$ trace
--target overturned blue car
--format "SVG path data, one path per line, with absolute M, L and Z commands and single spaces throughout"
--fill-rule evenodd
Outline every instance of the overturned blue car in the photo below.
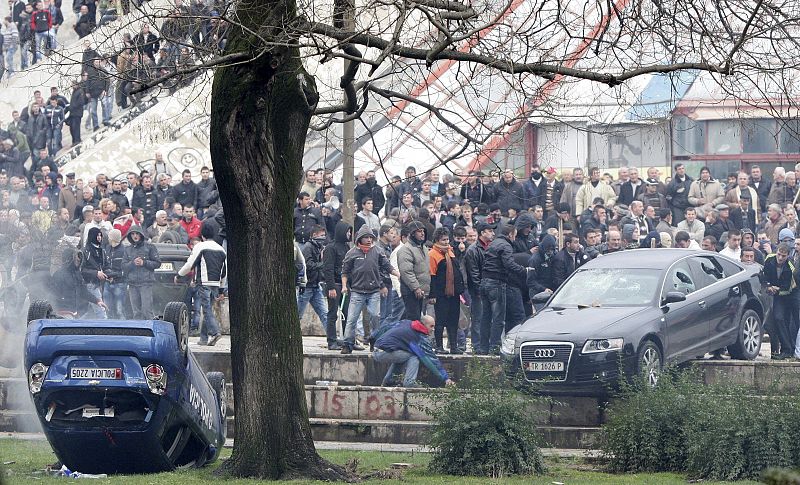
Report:
M 70 469 L 86 473 L 144 473 L 166 471 L 185 466 L 201 466 L 217 459 L 226 438 L 226 396 L 224 375 L 218 372 L 204 373 L 188 347 L 189 315 L 185 304 L 177 302 L 167 304 L 162 319 L 134 321 L 118 320 L 85 320 L 65 319 L 55 314 L 47 301 L 33 301 L 29 307 L 24 362 L 30 393 L 45 434 L 59 460 Z

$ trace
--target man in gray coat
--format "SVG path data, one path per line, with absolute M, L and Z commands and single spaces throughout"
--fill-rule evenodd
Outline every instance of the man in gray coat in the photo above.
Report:
M 401 295 L 405 305 L 403 319 L 412 320 L 420 320 L 426 297 L 430 291 L 430 281 L 431 281 L 428 249 L 425 245 L 427 238 L 427 232 L 423 223 L 419 221 L 414 221 L 409 224 L 409 235 L 408 240 L 398 251 L 398 269 L 400 273 Z
M 157 248 L 152 244 L 147 242 L 140 226 L 133 225 L 126 236 L 131 245 L 126 249 L 123 262 L 124 272 L 127 278 L 129 294 L 134 319 L 154 319 L 152 288 L 155 282 L 155 270 L 159 268 L 161 263 Z

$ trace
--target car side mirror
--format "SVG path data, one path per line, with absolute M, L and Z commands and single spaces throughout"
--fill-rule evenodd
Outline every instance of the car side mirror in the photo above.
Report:
M 537 304 L 541 303 L 545 303 L 549 300 L 553 293 L 544 291 L 534 295 L 531 299 L 531 302 Z
M 686 300 L 686 296 L 684 293 L 677 291 L 669 291 L 662 300 L 662 304 L 666 305 L 667 304 L 681 302 Z

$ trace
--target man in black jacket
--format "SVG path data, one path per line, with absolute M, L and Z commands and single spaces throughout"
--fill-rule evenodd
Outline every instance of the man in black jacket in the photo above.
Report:
M 170 195 L 174 200 L 182 205 L 190 205 L 194 207 L 197 205 L 198 190 L 196 185 L 192 180 L 191 170 L 185 168 L 182 173 L 182 181 L 171 188 Z
M 589 261 L 589 257 L 581 250 L 580 239 L 577 235 L 567 235 L 565 238 L 565 247 L 554 255 L 551 262 L 553 287 L 557 288 L 574 272 L 576 268 Z
M 298 243 L 303 244 L 307 242 L 311 236 L 311 228 L 316 225 L 325 225 L 320 210 L 313 206 L 311 198 L 309 194 L 305 192 L 301 192 L 298 196 L 298 204 L 294 209 L 294 233 L 295 239 Z
M 326 333 L 329 350 L 342 350 L 337 340 L 336 326 L 338 318 L 338 310 L 342 300 L 341 270 L 344 257 L 349 250 L 352 237 L 352 227 L 344 222 L 338 222 L 336 226 L 333 241 L 326 245 L 322 253 L 323 265 L 323 276 L 327 293 L 327 302 L 328 312 L 326 320 Z M 347 305 L 343 308 L 344 320 L 342 324 L 346 323 Z
M 796 337 L 796 322 L 798 315 L 796 299 L 796 282 L 793 275 L 795 268 L 789 258 L 790 247 L 784 243 L 780 243 L 777 247 L 775 253 L 767 256 L 764 262 L 761 278 L 767 293 L 773 297 L 773 302 L 774 317 L 770 319 L 767 330 L 771 338 L 771 351 L 773 359 L 783 359 L 793 357 Z M 794 328 L 794 334 L 789 330 Z
M 81 142 L 81 120 L 83 115 L 84 107 L 86 100 L 86 92 L 83 85 L 76 79 L 72 84 L 72 92 L 70 98 L 70 103 L 68 109 L 68 116 L 65 122 L 68 124 L 73 147 Z
M 302 249 L 302 253 L 305 260 L 306 270 L 306 285 L 298 287 L 297 305 L 299 318 L 302 318 L 309 302 L 319 318 L 323 328 L 327 328 L 327 318 L 328 308 L 322 285 L 324 279 L 322 251 L 327 240 L 325 228 L 316 224 L 311 231 L 311 239 Z
M 501 335 L 505 327 L 506 311 L 506 299 L 507 287 L 512 278 L 527 280 L 527 268 L 520 265 L 514 260 L 512 244 L 516 236 L 516 229 L 512 226 L 507 224 L 500 227 L 499 233 L 485 251 L 480 291 L 483 302 L 483 313 L 480 332 L 481 344 L 479 352 L 485 354 L 491 352 L 496 354 L 499 350 Z
M 479 353 L 481 339 L 480 338 L 481 324 L 483 312 L 483 301 L 480 294 L 480 285 L 482 278 L 482 268 L 484 263 L 485 251 L 493 240 L 495 236 L 494 232 L 496 225 L 491 225 L 484 222 L 477 222 L 476 229 L 478 233 L 478 240 L 467 248 L 464 257 L 464 263 L 466 271 L 466 279 L 467 289 L 470 296 L 471 338 L 473 353 Z
M 83 251 L 83 263 L 81 267 L 81 271 L 86 285 L 86 289 L 98 300 L 102 300 L 103 286 L 107 278 L 106 272 L 109 262 L 103 246 L 104 238 L 101 228 L 93 227 L 88 230 L 86 242 Z M 106 309 L 96 305 L 92 305 L 91 312 L 86 312 L 88 317 L 92 312 L 95 318 L 106 319 Z
M 673 212 L 673 224 L 677 226 L 678 223 L 684 220 L 685 216 L 685 209 L 689 207 L 688 195 L 693 179 L 686 174 L 684 165 L 679 163 L 674 166 L 674 176 L 667 188 L 666 195 L 666 199 Z
M 125 209 L 130 207 L 129 201 L 126 196 L 122 191 L 122 184 L 120 180 L 116 179 L 112 181 L 112 191 L 109 197 L 116 205 L 119 212 L 121 215 Z
M 503 214 L 506 215 L 509 209 L 515 209 L 517 213 L 522 210 L 525 200 L 525 191 L 522 185 L 515 178 L 513 171 L 507 170 L 503 173 L 502 180 L 495 185 L 494 190 L 494 194 L 497 202 Z
M 153 186 L 151 175 L 143 175 L 141 184 L 135 188 L 133 198 L 133 208 L 142 208 L 144 217 L 144 227 L 150 227 L 155 222 L 156 212 L 162 207 L 163 202 L 159 196 L 158 192 Z
M 46 116 L 42 113 L 38 104 L 34 104 L 31 109 L 31 113 L 25 126 L 25 133 L 28 139 L 28 143 L 34 163 L 38 161 L 40 150 L 47 148 L 47 121 Z
M 210 176 L 210 169 L 205 166 L 201 168 L 201 180 L 197 184 L 197 215 L 198 219 L 204 219 L 205 211 L 213 204 L 219 200 L 219 196 L 217 186 L 215 179 Z
M 89 113 L 91 117 L 92 126 L 94 131 L 99 130 L 99 123 L 97 111 L 98 105 L 106 94 L 109 87 L 108 75 L 102 68 L 100 59 L 92 59 L 92 65 L 87 68 L 86 90 L 87 100 L 89 107 Z
M 377 184 L 374 171 L 370 171 L 366 173 L 366 179 L 364 183 L 359 185 L 355 188 L 355 198 L 357 205 L 357 210 L 359 213 L 362 209 L 362 202 L 366 197 L 370 197 L 373 202 L 372 214 L 378 215 L 385 205 L 385 199 L 382 187 Z
M 107 243 L 103 248 L 106 255 L 107 265 L 104 271 L 106 278 L 103 290 L 103 299 L 109 307 L 108 310 L 110 317 L 118 319 L 125 319 L 125 302 L 127 286 L 123 269 L 123 264 L 125 251 L 125 247 L 121 244 L 122 238 L 121 232 L 117 229 L 113 229 L 109 231 L 107 238 Z

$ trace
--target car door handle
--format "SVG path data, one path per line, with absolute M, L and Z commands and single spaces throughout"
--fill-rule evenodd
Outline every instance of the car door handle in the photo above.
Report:
M 702 301 L 698 302 L 698 304 L 701 308 L 705 308 L 706 307 L 706 303 L 705 301 Z

